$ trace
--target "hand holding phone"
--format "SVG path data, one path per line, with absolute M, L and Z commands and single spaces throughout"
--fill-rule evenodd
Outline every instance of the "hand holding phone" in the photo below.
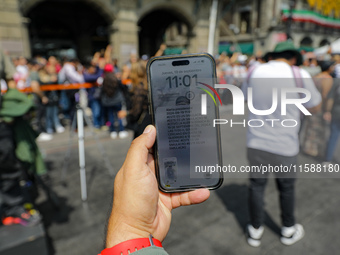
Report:
M 214 189 L 220 186 L 222 182 L 222 172 L 211 172 L 212 167 L 221 166 L 221 151 L 219 126 L 213 127 L 213 120 L 218 118 L 218 110 L 215 97 L 217 93 L 213 88 L 215 83 L 216 71 L 214 59 L 208 54 L 191 54 L 166 57 L 157 57 L 150 60 L 147 67 L 148 74 L 149 96 L 152 118 L 157 130 L 155 153 L 156 173 L 160 189 L 165 192 L 175 192 L 205 188 Z

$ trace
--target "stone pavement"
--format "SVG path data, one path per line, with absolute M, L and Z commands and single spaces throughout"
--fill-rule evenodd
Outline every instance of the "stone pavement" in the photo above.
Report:
M 163 245 L 170 255 L 178 254 L 197 255 L 221 254 L 230 255 L 247 254 L 251 255 L 256 254 L 340 254 L 339 234 L 340 224 L 340 178 L 312 178 L 316 176 L 309 178 L 301 178 L 297 180 L 296 191 L 296 213 L 297 221 L 305 226 L 306 235 L 304 239 L 292 246 L 288 247 L 281 244 L 279 240 L 280 226 L 280 213 L 277 193 L 274 180 L 270 178 L 266 191 L 265 204 L 266 212 L 265 231 L 260 248 L 253 248 L 247 245 L 244 234 L 244 229 L 248 219 L 247 203 L 248 183 L 246 176 L 239 178 L 227 178 L 221 188 L 211 192 L 211 196 L 208 201 L 200 205 L 179 208 L 173 211 L 173 217 L 171 229 Z M 88 192 L 88 203 L 81 202 L 78 160 L 78 144 L 75 136 L 70 140 L 70 135 L 68 131 L 62 134 L 56 134 L 51 142 L 39 142 L 50 170 L 51 186 L 56 193 L 60 203 L 60 208 L 56 209 L 42 190 L 38 199 L 38 207 L 44 215 L 44 222 L 49 238 L 51 254 L 64 255 L 72 254 L 93 255 L 101 251 L 105 233 L 105 225 L 111 203 L 114 177 L 108 171 L 95 138 L 86 127 L 85 149 Z M 223 163 L 237 166 L 246 165 L 245 128 L 231 128 L 226 125 L 221 127 L 222 135 Z M 113 168 L 114 172 L 118 171 L 123 162 L 130 143 L 132 139 L 132 134 L 126 139 L 111 139 L 106 131 L 98 133 L 99 145 L 103 147 Z M 64 183 L 61 180 L 64 159 L 70 145 L 71 150 Z M 313 159 L 300 155 L 298 164 L 309 163 L 321 163 Z M 224 107 L 221 112 L 221 118 L 231 119 L 231 113 Z M 336 157 L 339 162 L 340 149 L 338 145 Z

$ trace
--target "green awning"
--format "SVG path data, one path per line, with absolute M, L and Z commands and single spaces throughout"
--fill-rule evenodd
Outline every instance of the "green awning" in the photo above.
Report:
M 231 54 L 235 52 L 241 52 L 242 54 L 246 54 L 250 55 L 253 54 L 254 50 L 254 44 L 252 43 L 239 43 L 235 44 L 223 44 L 219 45 L 219 54 L 223 53 L 221 52 L 226 52 L 227 54 Z
M 309 46 L 301 46 L 299 49 L 299 51 L 303 50 L 307 52 L 313 52 L 314 50 L 314 48 Z
M 227 45 L 219 45 L 219 54 L 223 53 L 224 51 L 226 54 L 230 54 L 229 47 L 231 46 L 229 44 Z
M 181 54 L 184 49 L 185 51 L 185 48 L 177 48 L 173 47 L 175 48 L 169 48 L 169 47 L 165 49 L 164 54 L 164 55 L 168 55 Z

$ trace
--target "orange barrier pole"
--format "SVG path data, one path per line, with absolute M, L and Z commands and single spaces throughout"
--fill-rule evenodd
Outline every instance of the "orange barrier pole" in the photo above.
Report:
M 125 79 L 121 81 L 123 85 L 126 85 L 131 84 L 132 80 L 131 82 L 131 79 Z
M 60 90 L 64 90 L 90 88 L 95 86 L 99 86 L 95 83 L 76 83 L 72 84 L 58 84 L 44 85 L 40 86 L 40 90 L 45 91 Z M 26 88 L 18 90 L 21 92 L 28 93 L 32 93 L 32 91 L 31 87 L 28 87 Z M 1 93 L 4 93 L 8 90 L 1 90 Z

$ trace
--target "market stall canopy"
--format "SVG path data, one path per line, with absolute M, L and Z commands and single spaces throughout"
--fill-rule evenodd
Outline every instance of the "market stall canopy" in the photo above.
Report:
M 219 53 L 220 55 L 223 51 L 224 52 L 228 54 L 231 54 L 235 52 L 239 52 L 243 54 L 247 54 L 250 55 L 254 54 L 254 44 L 251 42 L 247 42 L 243 43 L 225 44 L 220 44 L 219 47 Z
M 314 50 L 315 55 L 318 56 L 319 56 L 331 53 L 332 54 L 340 54 L 340 38 L 338 39 L 329 45 L 326 45 L 321 47 Z

